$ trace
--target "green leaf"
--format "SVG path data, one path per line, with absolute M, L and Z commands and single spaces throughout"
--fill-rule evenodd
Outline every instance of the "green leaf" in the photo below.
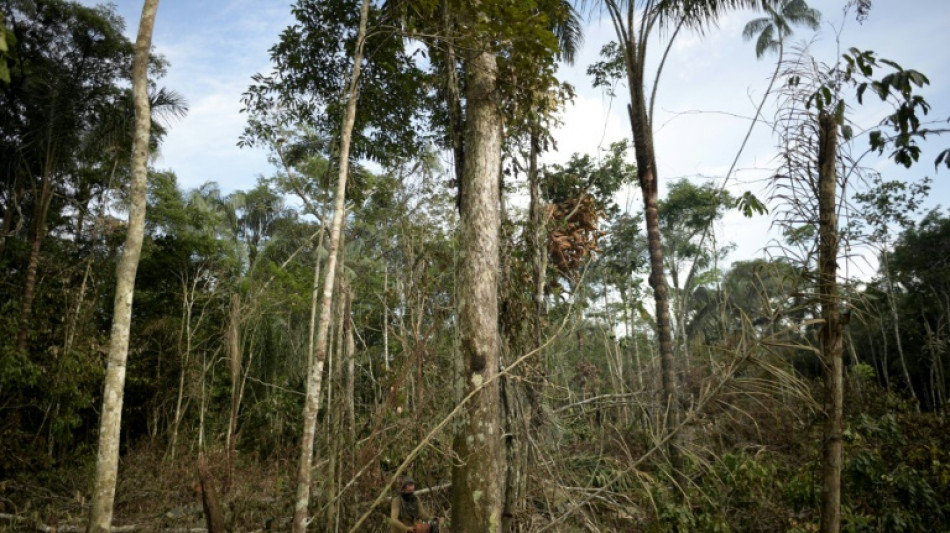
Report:
M 886 59 L 881 59 L 881 63 L 885 64 L 892 67 L 893 68 L 898 71 L 903 71 L 903 69 L 900 65 L 893 61 Z
M 909 70 L 908 73 L 910 80 L 919 87 L 921 87 L 930 83 L 928 78 L 923 74 L 917 71 L 913 70 Z
M 942 162 L 950 169 L 950 149 L 947 149 L 939 154 L 935 161 L 935 169 L 937 169 Z
M 750 218 L 756 214 L 767 214 L 768 212 L 767 207 L 753 194 L 749 191 L 747 191 L 736 201 L 736 206 L 746 218 Z
M 875 130 L 870 132 L 869 139 L 871 149 L 878 151 L 880 153 L 883 149 L 885 144 L 881 130 Z

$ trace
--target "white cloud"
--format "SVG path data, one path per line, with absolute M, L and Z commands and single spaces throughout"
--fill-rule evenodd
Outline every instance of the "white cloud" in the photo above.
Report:
M 557 151 L 544 154 L 544 162 L 561 164 L 567 161 L 573 153 L 588 154 L 597 154 L 601 149 L 605 149 L 613 142 L 630 137 L 629 122 L 622 122 L 615 107 L 626 105 L 616 100 L 611 104 L 610 100 L 578 95 L 575 101 L 565 112 L 562 118 L 563 125 L 555 131 L 554 136 L 557 141 Z

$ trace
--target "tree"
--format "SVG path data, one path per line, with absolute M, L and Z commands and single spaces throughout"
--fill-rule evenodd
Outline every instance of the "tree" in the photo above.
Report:
M 607 61 L 591 68 L 588 72 L 595 77 L 595 86 L 609 86 L 610 79 L 622 76 L 626 78 L 629 95 L 628 112 L 635 149 L 638 182 L 643 196 L 644 212 L 651 269 L 649 283 L 652 289 L 656 306 L 655 314 L 658 348 L 662 372 L 663 400 L 667 407 L 667 428 L 678 427 L 680 410 L 676 379 L 676 367 L 673 352 L 669 297 L 665 274 L 658 208 L 659 198 L 659 181 L 653 138 L 653 113 L 659 81 L 667 54 L 679 32 L 684 28 L 702 31 L 714 23 L 726 11 L 741 7 L 753 7 L 759 4 L 753 0 L 674 0 L 669 2 L 604 0 L 603 4 L 608 11 L 616 33 L 617 41 L 604 49 L 608 56 Z M 645 75 L 647 62 L 647 45 L 656 29 L 665 28 L 672 30 L 650 90 Z M 668 448 L 674 469 L 678 472 L 681 466 L 680 456 L 673 438 Z
M 311 468 L 313 453 L 313 441 L 319 404 L 321 381 L 324 361 L 326 357 L 328 335 L 338 256 L 340 250 L 344 214 L 350 147 L 355 121 L 360 82 L 360 74 L 367 31 L 367 23 L 370 1 L 363 0 L 360 11 L 359 26 L 347 88 L 345 113 L 340 136 L 338 175 L 334 199 L 333 219 L 331 225 L 326 272 L 321 303 L 321 312 L 317 331 L 314 357 L 310 364 L 304 413 L 304 423 L 293 526 L 294 533 L 306 532 L 310 490 Z
M 685 349 L 687 341 L 687 316 L 693 291 L 701 274 L 719 259 L 720 251 L 709 249 L 706 239 L 710 226 L 724 215 L 725 210 L 736 203 L 731 194 L 719 187 L 709 184 L 698 187 L 685 180 L 680 180 L 671 184 L 666 198 L 660 201 L 658 208 L 664 243 L 664 256 L 673 286 L 673 302 L 678 330 L 677 341 L 681 356 L 688 365 L 688 353 Z M 682 269 L 687 263 L 689 265 L 684 277 Z
M 817 10 L 810 8 L 804 0 L 783 0 L 780 5 L 774 6 L 770 3 L 763 3 L 763 8 L 767 16 L 754 19 L 746 24 L 743 30 L 743 37 L 748 40 L 756 37 L 756 44 L 755 49 L 757 58 L 761 58 L 767 51 L 777 51 L 780 64 L 783 54 L 785 40 L 793 33 L 792 24 L 803 25 L 817 31 L 820 19 L 820 14 Z
M 462 353 L 465 363 L 466 390 L 478 391 L 467 407 L 462 427 L 456 436 L 454 448 L 461 461 L 453 467 L 452 528 L 460 532 L 500 532 L 503 501 L 499 393 L 497 378 L 499 363 L 497 281 L 499 262 L 499 204 L 498 175 L 501 153 L 500 118 L 497 97 L 498 59 L 484 40 L 481 46 L 464 60 L 466 89 L 465 163 L 462 170 L 460 228 L 459 302 L 458 309 Z
M 822 455 L 822 532 L 836 532 L 840 530 L 841 512 L 840 508 L 841 486 L 843 411 L 843 326 L 840 313 L 837 286 L 837 269 L 839 242 L 837 222 L 837 122 L 832 114 L 822 111 L 817 117 L 819 132 L 817 161 L 818 167 L 817 189 L 819 208 L 819 236 L 818 285 L 822 324 L 820 335 L 821 350 L 826 370 L 825 383 L 825 410 L 826 422 Z
M 878 247 L 885 292 L 885 297 L 890 314 L 901 369 L 908 392 L 915 400 L 920 401 L 909 373 L 900 326 L 900 317 L 898 312 L 896 290 L 889 261 L 888 249 L 893 244 L 890 234 L 891 224 L 896 223 L 905 230 L 911 229 L 912 223 L 910 218 L 918 209 L 922 198 L 926 196 L 929 189 L 928 181 L 918 185 L 909 186 L 901 181 L 884 181 L 880 175 L 875 173 L 872 177 L 869 190 L 855 195 L 856 200 L 862 207 L 861 211 L 870 229 L 869 241 Z
M 130 325 L 136 272 L 141 251 L 145 222 L 147 168 L 151 114 L 147 89 L 149 54 L 158 0 L 146 0 L 143 7 L 133 65 L 133 87 L 136 115 L 132 160 L 133 178 L 130 193 L 129 225 L 124 250 L 117 269 L 116 291 L 102 411 L 96 473 L 88 530 L 92 532 L 110 532 L 118 465 L 119 443 L 126 363 L 128 355 Z
M 842 152 L 841 147 L 854 139 L 852 125 L 847 121 L 845 89 L 854 88 L 859 104 L 868 89 L 895 108 L 877 127 L 868 129 L 869 153 L 892 149 L 889 155 L 897 163 L 909 168 L 919 157 L 921 150 L 916 140 L 931 132 L 921 126 L 919 115 L 929 112 L 929 105 L 914 89 L 930 82 L 924 75 L 887 60 L 879 61 L 894 71 L 877 79 L 872 76 L 879 63 L 875 53 L 851 48 L 837 63 L 829 67 L 808 61 L 791 67 L 786 74 L 790 84 L 784 89 L 786 99 L 781 109 L 783 128 L 783 167 L 774 182 L 785 191 L 780 194 L 789 201 L 781 224 L 806 222 L 805 228 L 790 228 L 789 233 L 803 237 L 806 243 L 817 225 L 818 260 L 815 275 L 822 322 L 819 338 L 824 374 L 825 423 L 822 447 L 822 499 L 821 531 L 830 533 L 839 531 L 841 526 L 841 484 L 844 386 L 842 352 L 844 320 L 841 315 L 841 300 L 838 295 L 838 254 L 841 235 L 838 229 L 837 217 L 843 203 L 839 193 L 850 174 L 858 170 L 858 162 Z M 884 128 L 894 132 L 890 135 L 884 135 Z
M 950 362 L 950 269 L 946 254 L 934 254 L 934 250 L 946 250 L 950 244 L 950 217 L 935 210 L 926 214 L 920 222 L 904 229 L 891 252 L 885 252 L 889 257 L 887 264 L 891 270 L 889 274 L 901 288 L 899 308 L 906 325 L 902 330 L 916 365 L 915 380 L 923 391 L 929 390 L 930 394 L 920 394 L 921 402 L 931 410 L 939 410 L 947 401 L 948 378 L 946 369 Z

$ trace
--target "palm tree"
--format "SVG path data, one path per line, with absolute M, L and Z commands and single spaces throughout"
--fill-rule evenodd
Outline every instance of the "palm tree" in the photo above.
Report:
M 771 0 L 602 0 L 615 29 L 630 97 L 628 112 L 633 136 L 637 167 L 637 175 L 644 201 L 644 208 L 651 273 L 649 282 L 654 294 L 656 324 L 664 401 L 668 405 L 666 427 L 674 433 L 669 440 L 668 453 L 675 471 L 679 472 L 681 463 L 675 431 L 680 424 L 680 408 L 677 394 L 676 373 L 673 351 L 669 293 L 664 272 L 664 262 L 658 212 L 658 179 L 653 134 L 653 113 L 659 81 L 668 55 L 674 41 L 681 30 L 690 29 L 703 32 L 728 11 L 741 8 L 758 8 L 773 4 Z M 669 29 L 669 37 L 660 59 L 651 86 L 647 85 L 646 71 L 648 47 L 654 32 L 659 28 Z
M 809 7 L 804 0 L 784 0 L 777 9 L 767 2 L 763 6 L 767 16 L 756 18 L 746 24 L 743 31 L 743 36 L 747 41 L 758 35 L 755 48 L 757 58 L 761 58 L 767 51 L 778 51 L 780 64 L 782 57 L 784 40 L 793 33 L 792 25 L 802 25 L 816 31 L 819 26 L 821 15 L 819 11 Z
M 766 1 L 764 8 L 768 16 L 756 18 L 745 25 L 743 32 L 743 36 L 747 41 L 759 34 L 756 44 L 756 54 L 759 59 L 768 51 L 777 51 L 778 55 L 775 69 L 770 79 L 769 85 L 763 95 L 746 135 L 726 176 L 726 181 L 730 178 L 758 120 L 778 76 L 784 53 L 784 40 L 793 33 L 791 25 L 803 25 L 813 30 L 818 30 L 821 16 L 819 11 L 809 7 L 804 0 L 784 0 L 778 11 Z

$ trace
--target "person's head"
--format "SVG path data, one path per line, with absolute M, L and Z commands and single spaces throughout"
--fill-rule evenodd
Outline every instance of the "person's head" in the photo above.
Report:
M 410 478 L 406 477 L 402 482 L 400 488 L 400 492 L 405 495 L 411 495 L 415 492 L 416 488 L 415 482 Z

